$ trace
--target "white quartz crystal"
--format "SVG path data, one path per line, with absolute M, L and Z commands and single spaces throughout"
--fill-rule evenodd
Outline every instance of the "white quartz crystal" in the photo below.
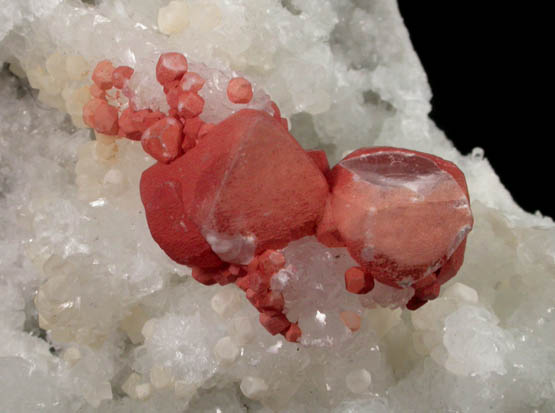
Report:
M 394 0 L 90 0 L 0 0 L 0 80 L 0 412 L 142 412 L 336 412 L 555 412 L 555 280 L 555 226 L 550 218 L 525 213 L 515 204 L 479 148 L 463 157 L 429 118 L 431 92 Z M 154 162 L 136 142 L 94 134 L 84 126 L 81 110 L 90 97 L 91 74 L 97 62 L 104 59 L 136 69 L 129 84 L 136 106 L 168 109 L 165 97 L 155 78 L 155 65 L 160 52 L 184 52 L 192 70 L 207 79 L 199 94 L 206 100 L 203 120 L 216 123 L 245 106 L 274 113 L 269 101 L 275 101 L 288 121 L 293 135 L 307 148 L 325 148 L 332 163 L 357 147 L 376 145 L 399 146 L 435 154 L 458 164 L 467 177 L 475 226 L 468 238 L 465 262 L 457 277 L 444 286 L 440 297 L 412 313 L 402 309 L 414 293 L 412 288 L 400 290 L 377 283 L 373 291 L 362 298 L 345 292 L 342 272 L 354 263 L 344 249 L 327 249 L 309 236 L 285 247 L 286 267 L 271 280 L 273 289 L 283 291 L 287 316 L 304 330 L 300 343 L 289 343 L 281 336 L 270 336 L 258 321 L 258 313 L 235 285 L 206 287 L 192 280 L 190 269 L 172 262 L 151 238 L 138 192 L 141 173 Z M 244 263 L 253 255 L 256 239 L 211 233 L 209 242 L 220 255 Z M 254 98 L 248 105 L 232 104 L 226 97 L 227 82 L 234 76 L 244 76 L 253 84 Z M 127 104 L 127 99 L 113 95 L 108 99 Z

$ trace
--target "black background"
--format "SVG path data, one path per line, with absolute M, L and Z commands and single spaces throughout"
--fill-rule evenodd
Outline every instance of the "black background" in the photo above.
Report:
M 463 154 L 470 153 L 475 146 L 483 147 L 486 157 L 520 206 L 530 212 L 541 211 L 544 215 L 555 216 L 555 206 L 550 202 L 555 185 L 551 184 L 554 163 L 549 146 L 553 138 L 553 132 L 544 132 L 542 127 L 551 116 L 549 112 L 553 104 L 546 106 L 540 103 L 542 95 L 553 100 L 551 81 L 543 74 L 546 68 L 552 72 L 548 57 L 554 54 L 552 44 L 542 47 L 553 33 L 540 33 L 545 26 L 541 19 L 549 15 L 546 10 L 520 2 L 462 2 L 451 0 L 399 0 L 399 6 L 413 44 L 427 73 L 433 95 L 431 117 Z

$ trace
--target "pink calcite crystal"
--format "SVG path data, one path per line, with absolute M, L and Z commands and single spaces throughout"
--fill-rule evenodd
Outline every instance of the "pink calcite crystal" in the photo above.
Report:
M 101 61 L 93 72 L 92 99 L 83 109 L 84 121 L 99 132 L 141 141 L 145 151 L 159 162 L 143 172 L 140 188 L 148 225 L 154 239 L 173 261 L 193 267 L 193 278 L 206 285 L 236 283 L 260 313 L 260 323 L 272 334 L 282 334 L 288 341 L 298 341 L 302 334 L 301 328 L 286 318 L 283 293 L 271 289 L 271 278 L 287 264 L 281 251 L 291 242 L 306 236 L 316 236 L 320 243 L 330 247 L 345 247 L 358 265 L 337 276 L 351 294 L 366 294 L 374 288 L 374 280 L 398 289 L 413 288 L 415 293 L 406 308 L 415 309 L 439 295 L 441 285 L 454 276 L 462 264 L 467 235 L 473 223 L 464 175 L 454 164 L 432 155 L 399 148 L 362 148 L 350 154 L 331 169 L 324 151 L 305 151 L 289 133 L 277 106 L 273 102 L 270 113 L 249 109 L 240 110 L 216 125 L 204 122 L 202 118 L 205 102 L 198 94 L 206 81 L 196 73 L 188 72 L 187 58 L 177 53 L 161 54 L 156 69 L 156 77 L 164 90 L 170 110 L 167 114 L 148 109 L 136 110 L 131 99 L 127 109 L 107 102 L 113 88 L 131 98 L 127 82 L 135 72 L 128 66 L 114 68 L 110 61 Z M 232 103 L 246 104 L 254 97 L 251 83 L 243 78 L 233 78 L 227 86 L 227 97 Z M 342 312 L 342 319 L 353 332 L 359 328 L 360 318 L 356 313 Z

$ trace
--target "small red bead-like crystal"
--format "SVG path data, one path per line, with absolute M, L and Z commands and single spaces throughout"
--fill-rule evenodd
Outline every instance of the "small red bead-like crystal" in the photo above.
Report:
M 168 117 L 158 121 L 148 128 L 142 135 L 141 142 L 144 150 L 161 163 L 167 163 L 175 159 L 181 153 L 182 127 L 181 123 L 173 118 Z
M 114 87 L 118 89 L 123 89 L 127 81 L 130 79 L 134 72 L 134 69 L 128 66 L 119 66 L 113 71 L 112 76 L 112 82 Z
M 149 109 L 145 109 L 137 111 L 128 108 L 122 112 L 119 121 L 119 125 L 120 129 L 128 139 L 135 140 L 140 140 L 145 130 L 152 125 L 166 116 L 160 112 L 154 112 Z
M 186 91 L 197 92 L 203 87 L 205 83 L 205 79 L 198 74 L 194 72 L 188 72 L 183 75 L 180 81 L 180 87 L 182 91 Z
M 284 307 L 284 300 L 283 296 L 280 292 L 276 291 L 270 291 L 265 295 L 260 304 L 262 309 L 266 311 L 282 312 Z
M 297 323 L 292 323 L 287 330 L 284 335 L 286 340 L 290 342 L 297 342 L 300 338 L 302 336 L 302 332 Z
M 281 252 L 273 250 L 266 250 L 259 258 L 259 267 L 265 275 L 269 276 L 277 272 L 284 267 L 286 261 L 284 256 Z
M 191 118 L 196 117 L 202 113 L 204 106 L 204 99 L 194 92 L 184 92 L 179 95 L 177 108 L 180 115 L 186 118 Z
M 105 90 L 111 89 L 113 85 L 112 80 L 112 75 L 114 71 L 114 67 L 112 63 L 108 60 L 103 60 L 97 64 L 93 72 L 92 77 L 93 82 L 97 85 L 100 89 Z
M 350 292 L 356 294 L 365 294 L 372 290 L 374 286 L 374 281 L 372 277 L 368 274 L 364 272 L 362 268 L 358 267 L 350 267 L 345 273 L 345 281 L 346 289 Z
M 178 105 L 179 96 L 183 93 L 179 85 L 179 81 L 175 80 L 168 83 L 164 88 L 166 96 L 166 100 L 171 109 L 177 109 Z
M 104 103 L 107 103 L 103 100 L 98 98 L 93 98 L 86 103 L 83 108 L 83 119 L 85 124 L 94 129 L 94 115 L 98 107 Z
M 106 91 L 102 89 L 100 89 L 94 82 L 90 87 L 89 89 L 91 96 L 97 98 L 101 99 L 105 99 L 106 95 Z
M 118 120 L 118 110 L 113 106 L 109 105 L 106 101 L 98 99 L 92 104 L 94 107 L 92 118 L 93 117 L 92 123 L 95 130 L 100 133 L 108 135 L 117 135 L 119 131 Z
M 241 104 L 246 104 L 250 102 L 253 96 L 252 86 L 250 82 L 244 78 L 238 77 L 230 80 L 228 84 L 227 91 L 227 95 L 230 101 L 234 103 Z
M 178 80 L 188 71 L 188 63 L 186 57 L 180 53 L 171 52 L 162 54 L 159 59 L 156 68 L 156 78 L 159 83 L 164 86 L 171 81 Z
M 202 284 L 207 285 L 213 285 L 217 283 L 218 275 L 219 274 L 218 270 L 208 270 L 197 267 L 192 267 L 192 277 L 197 281 Z
M 291 324 L 283 314 L 261 313 L 259 317 L 260 322 L 266 329 L 270 334 L 275 335 L 283 332 L 288 329 Z

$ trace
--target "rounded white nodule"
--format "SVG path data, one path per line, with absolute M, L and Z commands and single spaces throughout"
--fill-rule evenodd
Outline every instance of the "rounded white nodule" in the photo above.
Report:
M 166 367 L 158 365 L 152 367 L 150 374 L 150 380 L 154 388 L 158 389 L 162 389 L 168 386 L 172 383 L 173 379 L 172 373 L 170 369 Z
M 247 376 L 242 379 L 240 386 L 241 390 L 245 396 L 251 399 L 255 400 L 263 396 L 267 392 L 269 388 L 265 381 L 261 378 L 252 376 Z
M 82 356 L 80 351 L 78 347 L 70 347 L 64 351 L 63 355 L 63 359 L 71 366 L 75 365 L 81 358 Z
M 151 385 L 148 383 L 142 383 L 144 384 L 140 384 L 135 387 L 135 392 L 138 400 L 144 400 L 150 397 L 152 389 L 151 390 Z
M 157 19 L 159 30 L 163 33 L 169 35 L 179 33 L 189 26 L 188 7 L 183 1 L 172 1 L 165 7 L 161 7 L 158 12 L 158 19 Z
M 141 332 L 145 339 L 150 339 L 154 335 L 155 319 L 151 319 L 146 321 L 142 328 Z
M 211 306 L 214 311 L 218 314 L 223 317 L 228 317 L 232 315 L 239 309 L 240 305 L 240 301 L 235 287 L 232 286 L 227 288 L 223 288 L 214 295 L 211 300 Z
M 471 303 L 478 303 L 478 295 L 477 291 L 470 287 L 461 283 L 457 282 L 447 288 L 443 294 L 444 297 L 450 297 L 462 300 Z
M 85 78 L 90 70 L 89 65 L 83 56 L 77 55 L 71 55 L 66 57 L 65 62 L 65 68 L 68 75 L 72 80 L 80 80 Z
M 230 363 L 236 360 L 239 354 L 239 348 L 232 338 L 227 336 L 220 339 L 216 344 L 214 348 L 214 352 L 221 361 Z
M 371 374 L 365 369 L 357 369 L 349 373 L 346 377 L 346 385 L 349 390 L 353 393 L 358 394 L 364 393 L 368 391 L 371 383 Z
M 232 331 L 233 335 L 237 342 L 241 345 L 245 344 L 249 342 L 253 339 L 255 335 L 253 326 L 250 320 L 246 317 L 238 317 L 232 321 Z

